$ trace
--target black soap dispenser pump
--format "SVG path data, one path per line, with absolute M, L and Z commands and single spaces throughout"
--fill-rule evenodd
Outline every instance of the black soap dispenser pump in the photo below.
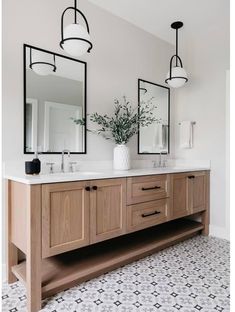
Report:
M 34 174 L 39 174 L 41 170 L 41 162 L 38 157 L 38 153 L 36 150 L 35 155 L 33 161 L 32 161 L 34 165 Z
M 38 152 L 35 152 L 35 155 L 33 160 L 31 161 L 26 161 L 25 164 L 25 173 L 27 174 L 34 175 L 38 175 L 40 173 L 41 169 L 41 163 L 38 157 Z

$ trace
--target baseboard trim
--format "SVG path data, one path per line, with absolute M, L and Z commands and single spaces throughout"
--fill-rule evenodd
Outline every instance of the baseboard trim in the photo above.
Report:
M 230 235 L 229 231 L 225 228 L 224 227 L 220 227 L 212 225 L 210 225 L 209 230 L 209 234 L 210 236 L 214 236 L 222 239 L 230 240 Z

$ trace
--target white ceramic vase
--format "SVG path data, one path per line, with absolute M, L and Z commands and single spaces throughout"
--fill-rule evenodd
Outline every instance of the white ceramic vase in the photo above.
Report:
M 119 144 L 121 145 L 117 145 L 114 149 L 113 158 L 113 166 L 114 170 L 128 170 L 131 168 L 130 153 L 129 148 L 124 144 Z

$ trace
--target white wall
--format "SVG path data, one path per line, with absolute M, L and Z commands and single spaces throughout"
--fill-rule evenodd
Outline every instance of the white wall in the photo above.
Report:
M 102 113 L 112 111 L 114 98 L 125 94 L 133 104 L 137 106 L 137 87 L 139 78 L 162 84 L 168 69 L 169 58 L 173 50 L 171 45 L 138 28 L 119 18 L 114 16 L 84 0 L 80 0 L 79 5 L 86 15 L 90 25 L 91 36 L 95 47 L 90 54 L 81 59 L 88 62 L 88 100 L 87 105 L 88 113 L 98 111 Z M 70 4 L 65 0 L 58 0 L 54 1 L 42 0 L 38 1 L 26 0 L 17 1 L 13 0 L 4 0 L 3 5 L 3 144 L 4 148 L 2 161 L 32 158 L 23 156 L 23 42 L 63 54 L 59 46 L 60 36 L 60 20 L 62 12 Z M 111 160 L 113 145 L 102 138 L 88 133 L 88 154 L 73 158 L 88 160 L 94 159 L 94 155 L 97 160 Z M 130 143 L 132 154 L 132 158 L 137 159 L 136 137 Z M 45 155 L 42 159 L 48 159 Z
M 225 222 L 227 237 L 230 237 L 230 178 L 231 180 L 230 173 L 230 70 L 227 70 L 226 73 L 226 191 L 225 195 L 226 199 L 226 209 L 225 214 L 226 220 Z
M 229 238 L 229 229 L 226 225 L 226 185 L 226 157 L 226 149 L 228 153 L 226 145 L 226 125 L 226 72 L 229 68 L 229 3 L 227 0 L 219 13 L 221 23 L 210 25 L 205 29 L 203 33 L 193 33 L 190 41 L 186 42 L 182 41 L 180 51 L 182 59 L 189 74 L 189 82 L 185 87 L 178 90 L 175 111 L 175 123 L 182 120 L 187 120 L 196 121 L 195 132 L 195 144 L 193 149 L 189 150 L 185 150 L 179 149 L 179 143 L 178 130 L 176 125 L 175 138 L 175 156 L 181 158 L 189 160 L 206 159 L 211 159 L 211 233 L 223 237 Z

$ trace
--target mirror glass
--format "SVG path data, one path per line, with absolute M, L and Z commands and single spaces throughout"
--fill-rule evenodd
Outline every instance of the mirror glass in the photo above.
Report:
M 169 129 L 170 119 L 170 88 L 157 84 L 143 80 L 139 79 L 138 84 L 138 89 L 139 107 L 148 103 L 150 103 L 154 106 L 153 113 L 157 121 L 146 127 L 140 127 L 138 135 L 138 154 L 157 154 L 161 153 L 168 154 L 170 145 L 170 133 Z
M 26 45 L 24 45 L 24 153 L 32 153 L 36 151 L 44 153 L 61 153 L 63 149 L 68 149 L 72 153 L 86 153 L 86 63 L 64 56 L 34 47 Z

